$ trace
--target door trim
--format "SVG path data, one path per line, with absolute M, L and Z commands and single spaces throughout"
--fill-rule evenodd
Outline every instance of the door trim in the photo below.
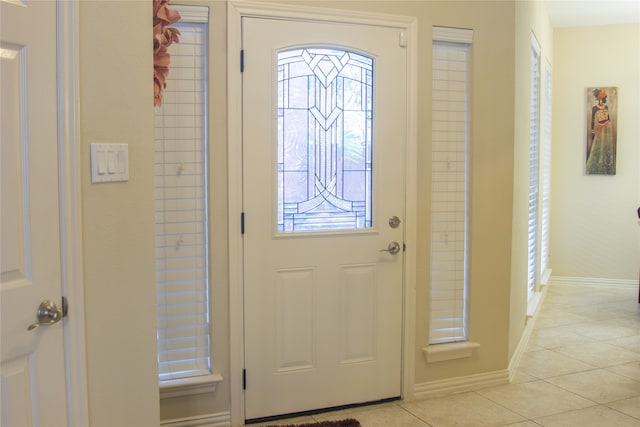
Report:
M 64 342 L 68 424 L 72 427 L 89 426 L 87 390 L 85 330 L 84 325 L 84 305 L 82 241 L 81 180 L 79 100 L 79 4 L 75 1 L 57 0 L 57 48 L 58 136 L 59 196 L 61 249 L 62 295 L 67 297 L 70 307 L 70 312 L 64 323 Z
M 373 25 L 397 28 L 405 32 L 407 44 L 407 131 L 405 185 L 405 238 L 406 250 L 403 269 L 402 399 L 411 399 L 413 394 L 415 365 L 415 316 L 417 215 L 417 35 L 418 25 L 416 17 L 410 17 L 304 6 L 230 0 L 227 5 L 228 69 L 228 189 L 229 263 L 230 357 L 230 394 L 231 424 L 243 424 L 245 403 L 243 388 L 244 351 L 243 252 L 241 229 L 242 199 L 242 77 L 240 71 L 240 55 L 242 34 L 241 17 L 259 17 Z

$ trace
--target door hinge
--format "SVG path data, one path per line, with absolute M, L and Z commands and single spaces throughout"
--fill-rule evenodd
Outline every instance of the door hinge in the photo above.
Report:
M 244 49 L 241 49 L 240 52 L 240 72 L 243 73 L 244 71 Z
M 241 214 L 240 222 L 241 234 L 244 235 L 245 231 L 245 215 L 243 211 Z
M 407 40 L 407 34 L 406 30 L 400 30 L 399 35 L 399 47 L 406 48 L 408 43 Z
M 243 390 L 246 390 L 246 369 L 243 369 L 242 374 L 242 384 Z

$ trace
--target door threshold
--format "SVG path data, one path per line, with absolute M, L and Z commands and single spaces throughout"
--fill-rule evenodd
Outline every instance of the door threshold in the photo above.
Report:
M 318 414 L 336 411 L 362 407 L 377 405 L 401 400 L 401 396 L 397 396 L 373 401 L 343 405 L 311 410 L 264 417 L 254 418 L 245 420 L 245 425 L 263 423 L 282 420 L 284 419 L 315 415 Z

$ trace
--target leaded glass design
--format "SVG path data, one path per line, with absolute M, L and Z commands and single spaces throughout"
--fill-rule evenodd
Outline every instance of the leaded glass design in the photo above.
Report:
M 283 51 L 278 54 L 278 155 L 277 159 L 278 199 L 278 231 L 283 232 L 329 231 L 368 228 L 372 226 L 371 204 L 372 182 L 373 59 L 350 51 L 324 48 L 306 48 Z

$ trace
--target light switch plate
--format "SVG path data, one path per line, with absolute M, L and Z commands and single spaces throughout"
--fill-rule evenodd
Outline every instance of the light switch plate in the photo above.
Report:
M 129 177 L 128 158 L 128 144 L 102 143 L 90 143 L 91 159 L 91 169 L 92 183 L 109 182 L 119 182 L 128 181 Z

